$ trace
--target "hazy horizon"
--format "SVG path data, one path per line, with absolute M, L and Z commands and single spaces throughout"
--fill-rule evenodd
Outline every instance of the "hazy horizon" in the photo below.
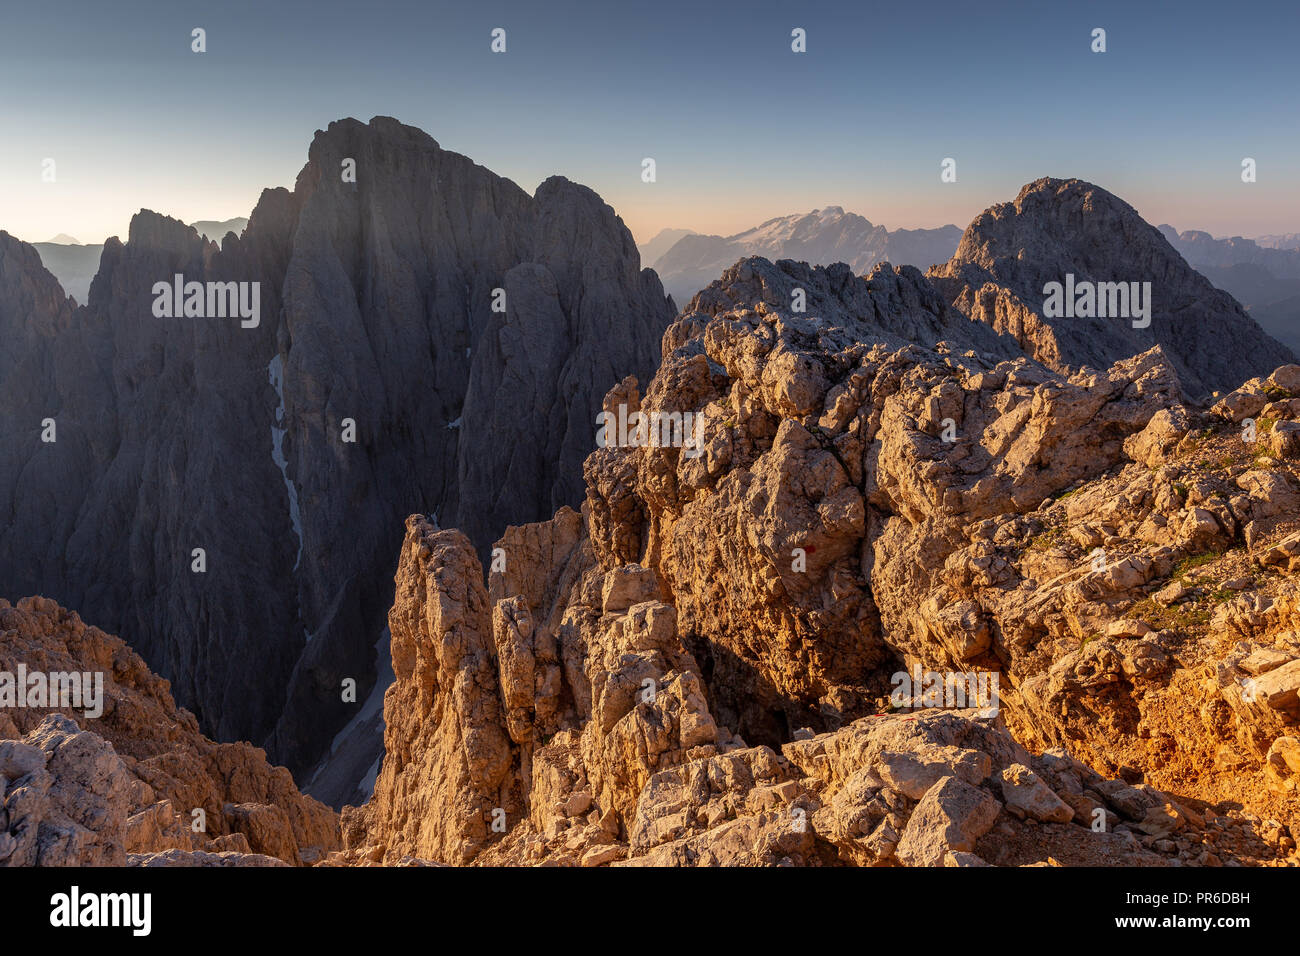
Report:
M 836 205 L 890 228 L 965 227 L 976 214 L 1042 176 L 1085 179 L 1125 199 L 1152 223 L 1246 237 L 1300 231 L 1298 94 L 1290 69 L 1300 12 L 1285 3 L 1253 7 L 1249 17 L 1231 17 L 1207 3 L 1188 3 L 1171 12 L 1103 2 L 1083 14 L 1025 4 L 1006 4 L 973 20 L 962 4 L 941 3 L 923 26 L 897 6 L 842 11 L 829 4 L 661 4 L 652 10 L 500 3 L 469 11 L 393 1 L 357 10 L 341 3 L 229 4 L 220 9 L 153 3 L 147 16 L 126 23 L 109 8 L 77 0 L 10 11 L 0 41 L 0 77 L 26 93 L 6 111 L 0 157 L 1 229 L 32 243 L 64 232 L 89 245 L 125 235 L 131 216 L 144 207 L 188 222 L 247 217 L 264 188 L 293 185 L 315 131 L 342 117 L 394 116 L 531 192 L 554 173 L 594 188 L 643 244 L 666 227 L 729 236 L 769 219 Z M 950 156 L 957 161 L 957 182 L 940 183 L 940 162 Z M 1241 182 L 1242 158 L 1258 162 L 1258 182 Z M 1107 52 L 1090 51 L 1093 27 L 1107 30 Z M 807 53 L 790 51 L 794 27 L 807 30 Z M 492 54 L 490 32 L 507 30 L 507 52 Z M 656 159 L 657 182 L 641 182 L 642 158 Z M 194 27 L 206 29 L 207 52 L 190 51 Z M 57 181 L 41 182 L 42 162 L 56 160 Z
M 952 225 L 964 231 L 971 220 L 901 225 L 883 221 L 871 215 L 869 211 L 850 209 L 842 203 L 828 202 L 810 208 L 764 214 L 737 229 L 717 230 L 695 228 L 689 224 L 664 226 L 644 235 L 631 230 L 638 246 L 643 246 L 665 230 L 686 229 L 697 235 L 730 237 L 743 233 L 773 220 L 810 214 L 832 206 L 839 206 L 848 214 L 855 214 L 867 219 L 875 225 L 887 227 L 891 232 L 902 229 L 937 229 Z M 0 225 L 0 229 L 29 244 L 43 244 L 56 243 L 61 236 L 76 240 L 76 244 L 86 246 L 101 245 L 109 238 L 116 237 L 125 241 L 129 224 L 129 217 L 126 226 L 103 237 L 87 239 L 65 230 L 43 239 L 19 234 Z M 151 211 L 191 224 L 207 221 L 223 222 L 234 219 L 248 219 L 255 201 L 244 214 L 181 216 L 157 208 Z M 1246 234 L 1239 232 L 1212 232 L 1213 239 L 1242 238 L 1253 240 L 1282 233 L 1300 233 L 1300 227 L 1283 230 Z M 1172 225 L 1179 233 L 1190 230 L 1203 230 L 1200 225 L 1157 220 L 1144 217 L 1153 225 Z M 997 203 L 1010 201 L 1016 198 L 1012 195 L 992 198 L 973 213 L 970 219 Z M 616 213 L 622 216 L 621 210 L 614 206 Z M 293 183 L 281 184 L 290 189 Z M 1094 183 L 1104 188 L 1104 184 Z

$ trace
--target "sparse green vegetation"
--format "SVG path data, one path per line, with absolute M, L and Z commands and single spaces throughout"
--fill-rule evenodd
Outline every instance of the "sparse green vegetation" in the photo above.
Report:
M 1156 603 L 1153 598 L 1148 596 L 1130 607 L 1126 614 L 1144 621 L 1155 630 L 1171 629 L 1180 630 L 1208 624 L 1211 618 L 1210 612 L 1197 606 L 1194 601 L 1165 608 Z
M 1065 535 L 1064 528 L 1053 526 L 1029 538 L 1026 549 L 1034 551 L 1047 551 L 1061 542 Z
M 1223 556 L 1222 552 L 1212 551 L 1184 558 L 1176 564 L 1171 574 L 1172 579 L 1181 581 L 1194 569 L 1213 562 Z

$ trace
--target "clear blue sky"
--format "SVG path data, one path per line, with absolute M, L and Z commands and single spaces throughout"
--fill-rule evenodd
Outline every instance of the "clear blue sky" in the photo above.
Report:
M 1131 201 L 1148 220 L 1229 235 L 1300 231 L 1300 3 L 1069 3 L 668 2 L 252 2 L 0 1 L 0 227 L 32 242 L 66 231 L 86 242 L 125 232 L 131 214 L 142 206 L 189 220 L 247 215 L 263 186 L 292 185 L 314 131 L 341 116 L 393 115 L 530 190 L 553 172 L 590 185 L 615 207 L 641 242 L 668 225 L 731 233 L 771 217 L 836 203 L 892 228 L 959 224 L 1039 175 L 1082 176 Z M 1258 160 L 1259 182 L 1242 185 L 1239 164 L 1246 155 Z M 942 158 L 957 159 L 958 183 L 939 183 Z M 507 29 L 507 54 L 489 52 L 493 27 Z M 808 53 L 790 52 L 793 27 L 807 29 Z M 1106 28 L 1108 52 L 1089 51 L 1092 28 Z M 192 28 L 207 29 L 207 53 L 190 52 Z M 641 183 L 641 159 L 657 161 L 658 183 Z M 41 161 L 57 162 L 57 183 L 40 183 Z

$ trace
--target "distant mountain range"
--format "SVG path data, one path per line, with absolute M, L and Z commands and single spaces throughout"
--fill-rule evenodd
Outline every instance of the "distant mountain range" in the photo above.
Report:
M 97 272 L 104 244 L 83 245 L 63 233 L 50 241 L 31 244 L 39 253 L 43 266 L 57 278 L 65 293 L 75 298 L 78 303 L 83 304 L 87 301 L 91 282 Z M 65 243 L 58 240 L 72 240 Z
M 245 217 L 238 217 L 222 221 L 198 221 L 190 224 L 204 237 L 219 244 L 227 233 L 233 233 L 237 236 L 241 235 L 249 223 L 249 219 Z
M 656 271 L 680 310 L 693 296 L 739 259 L 757 255 L 773 260 L 790 259 L 816 265 L 846 262 L 855 274 L 863 274 L 880 261 L 911 264 L 923 268 L 947 261 L 956 250 L 963 231 L 953 224 L 934 229 L 890 230 L 837 206 L 830 206 L 810 212 L 771 219 L 752 229 L 730 236 L 692 234 L 681 237 L 656 260 L 642 259 Z
M 695 295 L 742 257 L 761 256 L 774 261 L 785 258 L 821 266 L 845 261 L 856 275 L 866 274 L 878 261 L 914 265 L 922 269 L 945 262 L 955 254 L 963 231 L 951 225 L 936 229 L 890 230 L 835 205 L 810 212 L 771 219 L 752 229 L 730 236 L 704 235 L 685 229 L 665 229 L 640 247 L 643 263 L 655 269 L 679 309 L 684 309 Z M 1202 230 L 1178 231 L 1166 223 L 1157 228 L 1184 259 L 1217 287 L 1235 297 L 1270 335 L 1300 354 L 1300 233 L 1217 239 Z
M 1193 230 L 1179 232 L 1169 225 L 1161 224 L 1158 230 L 1189 263 L 1217 287 L 1229 293 L 1241 303 L 1269 334 L 1286 344 L 1292 351 L 1300 353 L 1300 248 L 1300 234 L 1265 236 L 1255 240 L 1238 237 L 1215 239 L 1209 233 Z
M 1300 250 L 1300 233 L 1289 233 L 1278 235 L 1267 235 L 1256 237 L 1254 241 L 1258 245 L 1265 248 Z
M 62 232 L 51 240 L 32 244 L 39 253 L 43 264 L 59 281 L 65 292 L 83 305 L 88 301 L 90 284 L 98 270 L 104 244 L 83 244 L 75 238 Z M 190 224 L 203 238 L 219 243 L 229 231 L 239 236 L 248 225 L 248 218 L 238 217 L 223 221 L 199 221 Z
M 667 228 L 662 230 L 646 243 L 638 245 L 643 265 L 650 266 L 667 252 L 673 245 L 686 236 L 697 235 L 694 230 L 681 228 Z

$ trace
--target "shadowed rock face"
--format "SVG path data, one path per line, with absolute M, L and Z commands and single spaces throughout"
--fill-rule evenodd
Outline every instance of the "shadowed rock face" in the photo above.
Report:
M 926 273 L 948 300 L 961 311 L 1015 337 L 1031 356 L 1057 370 L 1086 365 L 1098 369 L 1159 344 L 1164 348 L 1190 395 L 1233 389 L 1243 380 L 1294 360 L 1290 351 L 1263 332 L 1235 300 L 1194 271 L 1156 228 L 1146 223 L 1132 207 L 1103 189 L 1082 181 L 1044 178 L 1024 186 L 1014 202 L 993 206 L 970 223 L 952 260 Z M 1063 283 L 1068 273 L 1083 282 L 1151 282 L 1152 306 L 1149 328 L 1137 329 L 1122 318 L 1045 318 L 1044 287 L 1049 282 Z
M 416 130 L 382 116 L 367 124 L 345 119 L 318 133 L 294 189 L 265 190 L 243 235 L 217 247 L 180 222 L 144 210 L 134 218 L 127 243 L 109 239 L 86 307 L 75 310 L 29 248 L 0 233 L 0 332 L 10 344 L 0 363 L 0 590 L 52 595 L 121 633 L 172 683 L 177 697 L 214 736 L 264 741 L 274 757 L 298 771 L 314 759 L 351 712 L 339 699 L 342 679 L 356 678 L 360 700 L 373 676 L 372 648 L 392 598 L 392 574 L 405 514 L 422 509 L 464 529 L 481 551 L 507 524 L 534 520 L 581 499 L 581 461 L 593 445 L 601 395 L 622 376 L 653 371 L 671 308 L 654 273 L 641 270 L 632 237 L 595 192 L 555 177 L 532 196 Z M 188 281 L 260 282 L 260 325 L 244 329 L 237 318 L 154 318 L 152 285 L 178 273 Z M 57 442 L 40 442 L 44 418 L 57 420 Z M 206 572 L 191 571 L 195 548 L 205 549 Z M 346 159 L 356 160 L 356 183 L 341 181 Z M 491 310 L 497 288 L 506 290 L 504 313 Z M 344 441 L 345 418 L 355 421 L 355 442 Z

